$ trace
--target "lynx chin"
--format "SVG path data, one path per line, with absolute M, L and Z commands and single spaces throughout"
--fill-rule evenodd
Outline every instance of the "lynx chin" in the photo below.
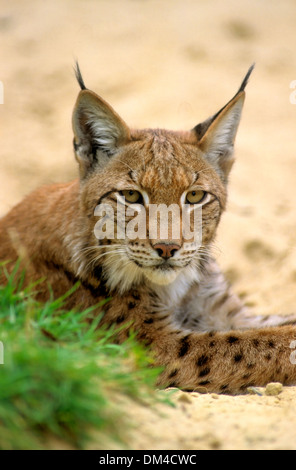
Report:
M 237 92 L 220 110 L 190 130 L 176 131 L 161 129 L 131 129 L 106 101 L 86 88 L 77 63 L 76 74 L 80 89 L 73 113 L 74 150 L 80 176 L 75 181 L 43 187 L 33 192 L 0 220 L 0 260 L 9 260 L 8 269 L 20 258 L 26 273 L 26 283 L 45 278 L 36 295 L 41 302 L 49 297 L 48 284 L 55 297 L 63 295 L 79 280 L 80 286 L 68 299 L 68 306 L 84 309 L 94 305 L 107 296 L 111 299 L 104 307 L 103 324 L 120 326 L 119 341 L 126 340 L 131 326 L 155 357 L 155 363 L 164 367 L 157 384 L 162 387 L 173 386 L 183 389 L 235 394 L 244 393 L 249 386 L 262 386 L 271 381 L 277 381 L 287 385 L 296 384 L 296 365 L 290 359 L 292 342 L 296 342 L 296 315 L 251 316 L 224 278 L 212 254 L 212 246 L 220 220 L 226 206 L 228 177 L 234 161 L 233 147 L 242 112 L 246 86 L 254 66 L 249 69 Z M 153 215 L 153 207 L 176 208 L 179 219 L 170 211 Z M 100 210 L 108 206 L 103 236 L 98 236 L 98 224 L 106 215 Z M 187 229 L 186 237 L 181 227 L 185 220 Z M 196 231 L 195 214 L 200 215 Z M 165 221 L 165 230 L 160 229 Z

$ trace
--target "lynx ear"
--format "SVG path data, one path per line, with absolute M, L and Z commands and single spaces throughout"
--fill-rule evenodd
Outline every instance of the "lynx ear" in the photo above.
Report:
M 196 126 L 193 130 L 198 139 L 198 145 L 204 153 L 207 160 L 217 171 L 225 182 L 226 181 L 234 161 L 233 152 L 234 143 L 241 116 L 245 95 L 244 90 L 250 75 L 254 67 L 254 64 L 249 70 L 235 96 L 217 113 L 202 123 Z
M 86 88 L 82 79 L 78 66 L 77 67 L 76 76 L 82 89 L 79 94 L 77 100 L 73 113 L 72 123 L 74 134 L 74 144 L 75 154 L 80 166 L 81 175 L 83 178 L 94 165 L 105 165 L 120 146 L 128 142 L 130 138 L 130 132 L 128 127 L 111 106 L 100 97 Z

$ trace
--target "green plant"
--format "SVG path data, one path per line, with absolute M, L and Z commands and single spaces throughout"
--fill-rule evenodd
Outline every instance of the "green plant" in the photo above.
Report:
M 99 431 L 110 439 L 125 445 L 122 431 L 127 425 L 124 410 L 118 403 L 118 396 L 129 397 L 133 400 L 156 401 L 158 396 L 153 389 L 160 370 L 153 366 L 153 361 L 143 346 L 139 345 L 132 333 L 127 341 L 120 345 L 114 343 L 116 328 L 101 328 L 99 324 L 106 300 L 100 304 L 102 313 L 90 322 L 91 309 L 81 312 L 74 310 L 68 311 L 63 308 L 64 298 L 49 301 L 42 305 L 34 299 L 35 284 L 23 289 L 23 276 L 18 274 L 18 265 L 9 276 L 4 266 L 2 266 L 7 278 L 6 286 L 0 286 L 0 339 L 4 348 L 4 364 L 0 364 L 0 449 L 21 449 L 46 448 L 48 438 L 53 435 L 74 448 L 85 448 L 94 430 Z

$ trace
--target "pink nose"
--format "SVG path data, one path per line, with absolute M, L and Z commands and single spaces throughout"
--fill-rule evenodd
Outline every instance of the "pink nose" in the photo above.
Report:
M 158 243 L 153 246 L 154 249 L 158 252 L 159 256 L 163 258 L 163 259 L 167 259 L 174 256 L 175 252 L 177 252 L 180 248 L 180 246 L 176 244 L 172 244 Z

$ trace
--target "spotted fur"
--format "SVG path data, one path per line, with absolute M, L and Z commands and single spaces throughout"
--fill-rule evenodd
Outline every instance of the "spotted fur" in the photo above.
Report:
M 162 386 L 175 386 L 189 390 L 202 390 L 223 393 L 243 393 L 249 385 L 263 385 L 273 380 L 288 384 L 296 384 L 296 366 L 290 362 L 290 343 L 296 339 L 295 316 L 285 317 L 276 316 L 262 317 L 250 316 L 238 297 L 231 290 L 212 255 L 212 245 L 221 216 L 226 206 L 228 177 L 233 161 L 233 147 L 245 96 L 245 89 L 252 67 L 235 96 L 215 115 L 185 133 L 160 129 L 132 130 L 102 98 L 86 88 L 78 67 L 77 76 L 81 89 L 73 112 L 74 148 L 79 167 L 80 177 L 74 182 L 43 187 L 27 197 L 0 220 L 0 260 L 10 260 L 11 267 L 19 256 L 25 269 L 27 282 L 45 277 L 46 281 L 39 287 L 39 299 L 43 301 L 48 297 L 48 282 L 55 297 L 62 295 L 79 280 L 81 285 L 68 300 L 68 306 L 84 308 L 97 304 L 103 298 L 110 297 L 102 322 L 121 326 L 119 340 L 125 340 L 131 325 L 141 341 L 151 348 L 157 363 L 164 367 L 158 383 Z M 138 214 L 148 208 L 148 204 L 181 205 L 189 191 L 200 190 L 206 195 L 200 204 L 202 208 L 202 239 L 200 245 L 186 249 L 183 234 L 173 235 L 172 225 L 165 240 L 151 237 L 148 209 L 142 214 L 146 223 L 145 236 L 134 239 L 120 238 L 121 221 L 117 211 L 118 200 L 123 205 L 126 217 L 125 224 L 136 221 L 130 204 L 121 198 L 124 190 L 138 191 L 141 196 Z M 109 204 L 114 210 L 115 234 L 100 240 L 94 235 L 98 219 L 97 212 L 103 204 Z M 175 248 L 168 252 L 168 243 Z M 193 208 L 189 216 L 192 223 Z

